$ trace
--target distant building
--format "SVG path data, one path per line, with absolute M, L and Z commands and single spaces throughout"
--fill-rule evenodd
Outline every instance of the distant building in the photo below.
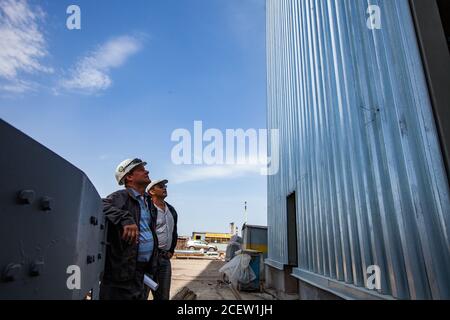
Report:
M 185 250 L 187 247 L 187 243 L 189 239 L 189 237 L 185 236 L 178 236 L 176 248 L 176 250 Z
M 192 235 L 192 239 L 195 240 L 203 240 L 209 243 L 225 244 L 229 242 L 231 238 L 232 234 L 226 233 L 221 233 L 201 232 L 193 232 Z
M 267 226 L 261 226 L 244 224 L 242 230 L 243 248 L 253 250 L 259 251 L 263 254 L 264 258 L 267 258 Z

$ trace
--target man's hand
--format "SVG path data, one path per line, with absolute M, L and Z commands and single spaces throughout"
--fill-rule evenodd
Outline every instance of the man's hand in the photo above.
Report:
M 169 252 L 167 254 L 168 259 L 171 259 L 173 257 L 173 253 Z
M 131 224 L 133 225 L 125 225 L 123 228 L 123 230 L 122 239 L 126 241 L 130 244 L 134 243 L 134 241 L 137 245 L 139 238 L 139 230 L 137 225 L 135 224 Z

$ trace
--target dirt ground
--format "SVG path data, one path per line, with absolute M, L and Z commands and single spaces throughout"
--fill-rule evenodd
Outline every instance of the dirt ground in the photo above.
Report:
M 186 259 L 172 259 L 172 273 L 171 298 L 185 286 L 194 292 L 197 296 L 197 300 L 237 300 L 231 289 L 221 281 L 222 277 L 218 270 L 226 263 L 220 260 Z M 243 300 L 273 300 L 272 296 L 266 293 L 254 293 L 238 292 Z

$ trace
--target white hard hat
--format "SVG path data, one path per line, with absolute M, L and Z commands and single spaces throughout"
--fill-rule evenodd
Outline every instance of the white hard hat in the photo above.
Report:
M 162 179 L 160 180 L 155 180 L 150 183 L 146 188 L 146 190 L 147 194 L 150 190 L 151 189 L 156 185 L 160 183 L 168 184 L 168 180 L 166 179 Z
M 134 167 L 141 165 L 146 166 L 144 165 L 148 164 L 140 159 L 136 158 L 134 159 L 127 159 L 121 162 L 117 167 L 115 173 L 115 177 L 119 185 L 123 185 L 124 184 L 123 179 L 127 173 L 128 174 Z

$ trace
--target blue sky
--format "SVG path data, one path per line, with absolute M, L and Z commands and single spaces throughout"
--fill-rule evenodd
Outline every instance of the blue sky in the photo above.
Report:
M 176 143 L 170 140 L 172 132 L 181 127 L 193 132 L 194 120 L 202 121 L 205 129 L 216 128 L 224 132 L 228 129 L 266 128 L 265 73 L 265 0 L 135 0 L 126 2 L 118 0 L 72 1 L 22 1 L 0 0 L 0 117 L 54 151 L 84 171 L 103 197 L 119 188 L 114 179 L 114 170 L 119 162 L 129 157 L 138 157 L 147 160 L 151 179 L 169 178 L 167 201 L 176 207 L 180 215 L 179 228 L 181 234 L 189 235 L 193 230 L 225 232 L 232 221 L 241 226 L 243 221 L 243 202 L 248 201 L 249 223 L 266 225 L 266 177 L 256 172 L 237 166 L 223 170 L 190 165 L 175 166 L 171 160 L 171 151 Z M 81 7 L 81 30 L 68 30 L 66 9 L 71 3 Z

